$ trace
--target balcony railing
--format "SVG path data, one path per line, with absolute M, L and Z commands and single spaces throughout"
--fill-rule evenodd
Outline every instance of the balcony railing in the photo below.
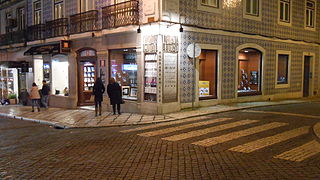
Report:
M 98 11 L 96 10 L 90 10 L 92 11 L 82 12 L 84 13 L 75 14 L 70 16 L 70 33 L 73 34 L 92 31 L 97 29 L 98 13 Z
M 26 41 L 25 34 L 25 30 L 19 30 L 17 31 L 9 32 L 5 34 L 1 35 L 0 36 L 0 45 L 6 45 L 18 43 L 24 43 Z
M 68 18 L 60 18 L 62 19 L 51 20 L 53 21 L 48 21 L 47 20 L 45 30 L 46 28 L 46 32 L 45 34 L 46 38 L 50 38 L 55 37 L 68 35 Z
M 45 38 L 44 34 L 45 30 L 45 25 L 43 24 L 36 24 L 38 25 L 29 26 L 27 29 L 27 40 L 30 41 L 40 40 Z
M 137 0 L 131 0 L 124 2 L 113 5 L 107 6 L 103 8 L 102 9 L 102 25 L 104 29 L 112 28 L 129 25 L 138 25 L 139 23 L 139 1 Z

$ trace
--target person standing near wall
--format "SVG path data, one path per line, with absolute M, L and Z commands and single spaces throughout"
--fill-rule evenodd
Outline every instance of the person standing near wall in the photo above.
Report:
M 39 104 L 40 96 L 38 87 L 35 82 L 34 84 L 33 82 L 32 87 L 30 91 L 30 98 L 32 101 L 32 112 L 34 112 L 34 106 L 37 106 L 38 112 L 40 112 L 40 106 Z
M 102 81 L 101 78 L 97 78 L 95 83 L 94 84 L 93 88 L 93 92 L 95 104 L 95 116 L 97 116 L 98 112 L 99 109 L 99 114 L 101 117 L 101 107 L 102 109 L 101 105 L 103 100 L 103 94 L 105 91 L 105 86 L 104 86 Z
M 48 101 L 49 97 L 50 89 L 49 85 L 45 82 L 47 81 L 45 80 L 42 81 L 43 85 L 41 91 L 42 96 L 41 101 L 45 108 L 47 109 L 48 107 Z
M 116 106 L 119 115 L 121 114 L 120 109 L 120 105 L 122 102 L 122 91 L 120 85 L 116 82 L 114 78 L 112 78 L 111 77 L 110 82 L 107 87 L 107 92 L 109 96 L 111 105 L 112 105 L 113 109 L 113 113 L 115 116 L 116 112 Z

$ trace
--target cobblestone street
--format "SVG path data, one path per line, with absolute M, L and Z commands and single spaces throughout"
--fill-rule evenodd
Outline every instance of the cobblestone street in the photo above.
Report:
M 311 129 L 320 120 L 319 103 L 306 103 L 266 107 L 223 113 L 149 125 L 99 128 L 57 129 L 41 124 L 12 119 L 0 118 L 0 179 L 320 179 L 320 141 Z

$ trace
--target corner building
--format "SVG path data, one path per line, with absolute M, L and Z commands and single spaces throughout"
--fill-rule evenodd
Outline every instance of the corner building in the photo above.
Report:
M 123 111 L 150 114 L 160 114 L 178 111 L 185 108 L 215 105 L 221 103 L 283 99 L 319 96 L 319 22 L 319 1 L 310 0 L 151 0 L 26 0 L 5 0 L 0 2 L 1 32 L 0 38 L 1 98 L 5 98 L 11 93 L 19 94 L 30 87 L 33 81 L 41 86 L 42 80 L 47 80 L 51 86 L 50 106 L 74 108 L 93 104 L 91 96 L 93 83 L 97 77 L 101 77 L 106 86 L 111 77 L 121 84 L 124 101 Z M 188 48 L 189 44 L 198 44 L 201 50 L 200 55 L 194 59 L 190 55 Z M 106 94 L 104 108 L 110 108 Z

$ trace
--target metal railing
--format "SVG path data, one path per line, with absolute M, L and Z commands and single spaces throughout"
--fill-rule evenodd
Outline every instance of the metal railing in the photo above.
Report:
M 19 30 L 17 31 L 9 32 L 5 34 L 0 35 L 0 45 L 6 45 L 18 43 L 24 43 L 26 41 L 25 34 L 25 30 Z
M 139 1 L 137 0 L 130 0 L 128 1 L 108 6 L 102 8 L 102 27 L 106 29 L 129 25 L 138 25 L 139 23 Z
M 51 21 L 47 21 L 45 25 L 45 31 L 46 29 L 45 38 L 50 38 L 55 37 L 68 35 L 68 24 L 69 26 L 68 18 L 62 18 L 60 19 L 53 20 Z
M 41 40 L 45 38 L 44 34 L 45 30 L 45 24 L 36 24 L 38 25 L 29 26 L 27 29 L 27 40 L 30 41 Z
M 96 10 L 90 10 L 92 11 L 82 12 L 84 13 L 75 14 L 70 16 L 70 34 L 74 34 L 84 32 L 88 32 L 90 31 L 97 30 L 98 15 L 98 11 Z

